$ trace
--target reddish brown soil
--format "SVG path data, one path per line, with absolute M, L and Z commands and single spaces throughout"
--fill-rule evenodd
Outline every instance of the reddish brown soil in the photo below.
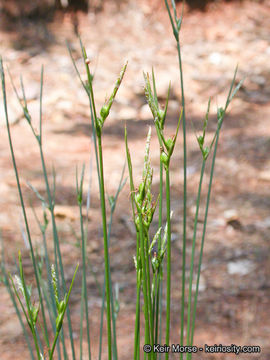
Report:
M 187 106 L 188 174 L 188 245 L 190 250 L 196 192 L 199 178 L 201 159 L 193 128 L 200 132 L 209 96 L 213 96 L 209 130 L 209 141 L 214 132 L 216 105 L 223 105 L 237 62 L 239 66 L 237 82 L 246 75 L 244 86 L 231 106 L 223 126 L 216 164 L 202 275 L 202 288 L 199 297 L 195 344 L 258 345 L 263 349 L 260 355 L 238 355 L 238 359 L 269 359 L 270 313 L 270 241 L 270 167 L 269 153 L 270 147 L 270 25 L 269 21 L 270 9 L 267 2 L 244 1 L 229 3 L 216 2 L 209 5 L 206 12 L 186 11 L 182 28 L 181 41 Z M 169 136 L 175 131 L 180 96 L 176 48 L 164 6 L 157 6 L 155 2 L 124 3 L 118 8 L 109 3 L 102 13 L 79 14 L 76 21 L 68 14 L 56 14 L 53 22 L 22 20 L 14 24 L 2 22 L 0 51 L 17 84 L 22 72 L 34 122 L 38 123 L 38 102 L 40 66 L 45 65 L 44 92 L 44 148 L 48 169 L 57 168 L 57 218 L 67 280 L 71 279 L 75 265 L 81 258 L 74 233 L 79 234 L 79 219 L 75 193 L 75 169 L 84 163 L 88 165 L 91 133 L 87 99 L 77 79 L 65 45 L 67 39 L 70 43 L 83 74 L 79 43 L 74 33 L 74 24 L 78 21 L 79 30 L 95 70 L 95 90 L 98 109 L 110 92 L 122 64 L 128 59 L 128 69 L 111 114 L 105 125 L 103 138 L 106 188 L 108 194 L 115 194 L 125 158 L 123 135 L 125 122 L 127 126 L 136 184 L 140 181 L 147 125 L 153 124 L 145 108 L 142 72 L 155 68 L 160 99 L 164 101 L 168 83 L 172 81 L 171 100 L 167 127 Z M 135 252 L 135 237 L 131 220 L 128 185 L 126 185 L 120 196 L 113 222 L 111 241 L 111 262 L 113 279 L 120 287 L 120 313 L 117 321 L 119 338 L 119 359 L 132 358 L 135 300 L 135 273 L 132 256 Z M 12 274 L 16 272 L 13 257 L 21 248 L 26 271 L 31 280 L 32 269 L 20 230 L 22 218 L 2 110 L 1 109 L 0 206 L 0 227 L 5 247 L 7 265 Z M 41 205 L 28 188 L 27 181 L 38 188 L 42 194 L 45 190 L 37 145 L 20 111 L 7 75 L 8 94 L 12 135 L 35 246 L 40 247 L 41 237 L 29 204 L 30 197 L 37 212 L 41 216 Z M 181 257 L 183 161 L 181 133 L 172 164 L 173 254 L 172 339 L 179 343 Z M 20 326 L 5 287 L 1 283 L 0 320 L 1 360 L 29 358 Z M 93 165 L 93 172 L 88 242 L 88 255 L 98 280 L 103 281 L 103 250 L 96 173 Z M 93 351 L 97 352 L 100 299 L 94 278 L 89 272 L 88 282 Z M 72 294 L 71 305 L 76 343 L 79 335 L 80 291 L 80 272 Z M 158 140 L 153 136 L 151 149 L 154 172 L 154 193 L 158 191 Z M 233 355 L 213 355 L 199 354 L 193 359 L 232 359 Z M 205 200 L 207 189 L 206 183 L 202 192 Z M 51 229 L 48 235 L 51 250 Z M 153 224 L 153 232 L 157 225 L 156 218 Z M 210 178 L 208 165 L 206 179 Z M 203 229 L 200 223 L 198 236 Z

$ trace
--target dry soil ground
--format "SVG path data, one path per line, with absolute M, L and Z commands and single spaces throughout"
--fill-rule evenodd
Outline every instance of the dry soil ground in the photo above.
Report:
M 261 355 L 238 355 L 239 359 L 269 359 L 270 313 L 270 247 L 269 243 L 270 215 L 270 159 L 270 39 L 269 4 L 246 1 L 240 3 L 215 3 L 209 6 L 206 12 L 192 11 L 185 14 L 181 37 L 187 107 L 188 137 L 188 237 L 190 245 L 194 215 L 195 198 L 200 169 L 200 155 L 193 130 L 200 131 L 209 96 L 213 96 L 209 133 L 209 140 L 215 129 L 215 117 L 216 105 L 223 105 L 236 64 L 240 64 L 237 81 L 246 76 L 244 86 L 231 106 L 223 126 L 216 165 L 199 299 L 195 345 L 214 344 L 260 345 L 262 349 Z M 180 108 L 180 95 L 176 48 L 164 6 L 130 1 L 118 8 L 109 3 L 101 14 L 78 14 L 77 23 L 70 14 L 56 14 L 53 21 L 22 20 L 12 23 L 2 20 L 0 51 L 14 78 L 15 83 L 19 85 L 19 74 L 23 74 L 30 111 L 37 122 L 40 68 L 43 63 L 45 68 L 44 89 L 44 147 L 48 168 L 57 168 L 57 205 L 56 210 L 67 279 L 71 278 L 74 267 L 81 255 L 73 232 L 79 233 L 78 212 L 75 193 L 75 165 L 89 164 L 91 131 L 87 98 L 77 79 L 64 42 L 69 40 L 79 67 L 83 70 L 79 44 L 74 32 L 78 26 L 95 72 L 95 95 L 99 107 L 110 92 L 122 64 L 129 60 L 126 76 L 104 129 L 105 184 L 108 194 L 115 193 L 125 158 L 123 137 L 125 122 L 127 126 L 136 182 L 140 181 L 144 145 L 147 128 L 152 122 L 144 97 L 142 71 L 150 71 L 154 65 L 160 101 L 164 101 L 169 81 L 172 85 L 168 124 L 168 133 L 173 134 Z M 120 313 L 118 318 L 119 352 L 121 359 L 130 359 L 132 355 L 135 295 L 135 274 L 132 256 L 135 252 L 135 240 L 129 203 L 129 189 L 126 185 L 121 194 L 114 219 L 111 241 L 111 263 L 114 281 L 120 284 Z M 32 271 L 27 250 L 21 237 L 22 219 L 3 115 L 1 109 L 0 176 L 0 224 L 9 270 L 15 272 L 13 257 L 18 249 L 22 249 L 26 270 L 31 278 Z M 9 80 L 7 80 L 11 128 L 26 202 L 31 198 L 37 213 L 41 213 L 41 206 L 27 186 L 27 181 L 37 187 L 42 194 L 45 189 L 41 176 L 41 168 L 37 146 L 19 108 Z M 178 343 L 179 332 L 178 325 L 180 303 L 180 278 L 182 218 L 182 140 L 180 135 L 172 165 L 173 251 L 174 268 L 172 310 L 172 339 Z M 0 329 L 1 359 L 28 359 L 28 353 L 16 315 L 4 286 L 0 284 Z M 89 228 L 88 255 L 98 279 L 102 281 L 103 263 L 100 213 L 95 170 L 93 166 L 92 193 Z M 89 273 L 90 314 L 93 330 L 93 344 L 97 343 L 100 303 L 100 299 L 93 276 Z M 75 340 L 79 335 L 80 280 L 76 282 L 71 301 Z M 158 142 L 154 136 L 151 147 L 155 192 L 158 185 Z M 40 243 L 40 235 L 29 206 L 28 211 L 36 245 Z M 233 355 L 200 355 L 193 359 L 232 359 Z M 203 187 L 204 198 L 207 189 Z

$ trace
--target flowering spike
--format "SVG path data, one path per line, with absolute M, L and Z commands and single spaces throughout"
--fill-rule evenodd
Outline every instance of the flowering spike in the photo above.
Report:
M 118 90 L 120 85 L 122 81 L 127 67 L 127 62 L 123 67 L 118 78 L 116 82 L 112 93 L 109 99 L 103 106 L 100 111 L 100 115 L 102 124 L 103 126 L 104 122 L 108 116 L 112 105 Z

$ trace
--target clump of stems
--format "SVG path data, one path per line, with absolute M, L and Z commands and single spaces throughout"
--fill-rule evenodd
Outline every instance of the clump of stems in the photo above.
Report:
M 244 81 L 242 79 L 234 89 L 237 70 L 237 66 L 233 78 L 224 108 L 220 107 L 217 110 L 217 129 L 210 146 L 205 146 L 205 138 L 206 130 L 210 108 L 210 101 L 209 99 L 206 115 L 203 126 L 203 132 L 201 136 L 197 137 L 198 144 L 202 155 L 202 163 L 197 198 L 193 232 L 189 278 L 189 284 L 187 313 L 187 334 L 186 345 L 193 345 L 194 331 L 195 327 L 196 311 L 202 260 L 208 212 L 214 171 L 215 161 L 220 131 L 227 109 L 230 103 Z M 182 284 L 181 307 L 180 330 L 180 345 L 184 346 L 184 341 L 185 303 L 186 267 L 186 248 L 187 244 L 186 235 L 187 194 L 187 156 L 186 133 L 186 118 L 185 103 L 184 86 L 181 53 L 181 45 L 179 37 L 183 18 L 183 7 L 181 16 L 178 18 L 176 7 L 175 0 L 171 0 L 171 8 L 169 5 L 168 0 L 164 0 L 169 17 L 174 37 L 176 41 L 179 65 L 180 82 L 183 117 L 183 167 L 184 171 L 183 192 L 183 230 L 182 253 Z M 192 291 L 195 251 L 197 228 L 202 186 L 206 162 L 212 149 L 214 148 L 213 152 L 207 198 L 206 202 L 202 236 L 200 250 L 199 261 L 197 273 L 196 287 L 192 312 Z M 187 360 L 191 360 L 192 354 L 187 353 Z M 180 359 L 183 360 L 183 353 L 180 353 Z
M 163 341 L 162 327 L 163 313 L 163 281 L 166 286 L 166 319 L 165 344 L 170 345 L 172 249 L 171 242 L 171 221 L 172 215 L 171 202 L 170 165 L 175 148 L 181 121 L 183 133 L 183 215 L 181 280 L 180 327 L 180 345 L 193 346 L 200 277 L 208 214 L 216 156 L 220 132 L 228 106 L 241 86 L 243 81 L 236 85 L 237 66 L 233 77 L 225 105 L 217 108 L 217 127 L 211 142 L 206 146 L 206 134 L 211 102 L 209 98 L 207 110 L 203 122 L 201 135 L 196 136 L 201 155 L 201 169 L 196 201 L 196 208 L 194 220 L 189 273 L 186 266 L 187 242 L 187 157 L 185 101 L 180 36 L 183 14 L 178 18 L 175 0 L 164 0 L 177 46 L 179 66 L 181 94 L 181 111 L 175 127 L 175 135 L 167 139 L 165 128 L 170 92 L 170 84 L 164 108 L 159 105 L 154 70 L 151 75 L 144 74 L 146 99 L 152 113 L 156 132 L 159 143 L 159 193 L 155 200 L 152 191 L 153 168 L 151 168 L 150 153 L 151 127 L 147 136 L 141 182 L 136 189 L 134 184 L 132 163 L 127 140 L 127 129 L 125 129 L 125 144 L 130 186 L 132 214 L 136 235 L 136 254 L 134 258 L 136 273 L 136 313 L 134 335 L 134 360 L 140 359 L 142 325 L 140 316 L 143 310 L 144 324 L 144 344 L 151 345 L 150 352 L 144 354 L 144 359 L 157 360 L 157 353 L 153 353 L 153 346 Z M 32 360 L 35 358 L 28 332 L 32 335 L 37 359 L 43 359 L 47 356 L 51 360 L 56 349 L 58 360 L 68 360 L 67 342 L 63 321 L 66 313 L 72 359 L 76 360 L 73 332 L 68 302 L 78 268 L 77 264 L 69 289 L 67 290 L 59 238 L 54 211 L 56 187 L 55 170 L 52 170 L 53 183 L 51 187 L 43 150 L 42 116 L 43 66 L 41 70 L 39 130 L 34 126 L 27 102 L 23 80 L 21 77 L 21 97 L 19 94 L 10 75 L 11 82 L 25 118 L 38 145 L 46 193 L 42 196 L 33 185 L 28 184 L 42 205 L 43 217 L 41 221 L 33 209 L 42 237 L 43 256 L 34 249 L 14 152 L 8 116 L 5 76 L 2 59 L 0 57 L 0 68 L 3 98 L 9 144 L 30 252 L 38 295 L 38 302 L 33 302 L 31 287 L 26 284 L 20 251 L 17 268 L 19 273 L 14 279 L 6 270 L 3 247 L 1 268 L 3 280 L 9 293 L 23 330 Z M 109 250 L 112 221 L 118 197 L 125 183 L 124 177 L 125 165 L 115 195 L 108 197 L 110 217 L 107 222 L 102 140 L 103 128 L 127 68 L 127 63 L 122 69 L 109 98 L 97 113 L 93 86 L 94 76 L 90 70 L 90 63 L 84 46 L 80 39 L 81 49 L 88 81 L 83 81 L 69 48 L 70 55 L 77 74 L 88 97 L 91 116 L 92 133 L 98 177 L 103 235 L 104 257 L 104 281 L 102 289 L 102 302 L 99 343 L 99 360 L 102 360 L 103 314 L 106 309 L 107 330 L 108 360 L 118 360 L 116 320 L 119 311 L 118 290 L 117 285 L 115 300 L 111 275 Z M 85 166 L 83 166 L 80 177 L 76 170 L 76 190 L 80 221 L 80 240 L 82 263 L 80 336 L 80 359 L 83 358 L 83 323 L 84 317 L 86 323 L 88 359 L 91 360 L 91 328 L 89 318 L 87 283 L 87 223 L 84 227 L 83 214 L 83 189 Z M 198 264 L 196 269 L 196 250 L 198 221 L 204 177 L 207 161 L 210 161 L 210 175 L 204 212 L 203 231 L 199 246 Z M 53 232 L 53 261 L 51 261 L 47 243 L 47 229 L 51 221 Z M 158 226 L 153 237 L 150 228 L 158 205 Z M 50 341 L 49 320 L 54 335 L 52 345 Z M 166 213 L 163 220 L 163 201 L 166 206 Z M 191 360 L 192 354 L 187 352 L 186 359 Z M 21 312 L 25 318 L 28 325 L 24 325 Z M 195 291 L 193 291 L 193 281 L 196 277 Z M 43 257 L 45 261 L 45 275 L 43 270 Z M 166 196 L 163 200 L 164 184 Z M 164 359 L 169 360 L 168 351 Z M 189 290 L 186 295 L 186 284 Z M 183 359 L 182 352 L 179 360 Z
M 116 82 L 114 88 L 110 97 L 101 108 L 99 116 L 98 117 L 94 98 L 93 83 L 93 76 L 90 71 L 90 61 L 87 56 L 85 48 L 81 42 L 82 53 L 84 58 L 87 77 L 87 81 L 85 84 L 82 80 L 72 57 L 71 50 L 70 53 L 71 57 L 76 70 L 89 98 L 91 112 L 92 126 L 95 148 L 97 168 L 98 168 L 99 188 L 102 219 L 103 231 L 104 257 L 105 269 L 106 316 L 107 318 L 108 357 L 109 360 L 112 358 L 112 338 L 111 323 L 113 322 L 114 341 L 113 350 L 114 358 L 117 359 L 116 332 L 113 298 L 111 282 L 110 264 L 109 257 L 109 242 L 107 226 L 106 204 L 105 199 L 104 174 L 103 164 L 102 141 L 102 132 L 105 121 L 109 115 L 111 107 L 123 78 L 128 64 L 124 65 Z M 100 338 L 102 338 L 102 332 Z

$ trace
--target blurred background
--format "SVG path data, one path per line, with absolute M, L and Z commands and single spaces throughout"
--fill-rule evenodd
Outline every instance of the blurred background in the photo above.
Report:
M 235 68 L 238 63 L 237 83 L 246 76 L 244 85 L 231 105 L 222 130 L 215 171 L 199 297 L 195 345 L 214 344 L 258 345 L 262 347 L 261 355 L 239 355 L 238 359 L 270 359 L 270 311 L 270 127 L 270 1 L 186 1 L 181 36 L 182 53 L 186 98 L 188 153 L 188 240 L 190 246 L 194 219 L 196 191 L 199 179 L 201 157 L 195 135 L 201 131 L 208 100 L 212 96 L 212 108 L 210 112 L 209 141 L 216 129 L 216 106 L 223 106 Z M 84 66 L 81 56 L 78 33 L 85 44 L 94 77 L 95 98 L 99 109 L 109 95 L 122 66 L 128 59 L 128 69 L 104 129 L 105 184 L 108 195 L 113 195 L 117 189 L 125 159 L 123 135 L 126 123 L 136 183 L 141 179 L 144 147 L 148 126 L 153 122 L 144 96 L 143 73 L 155 69 L 159 99 L 164 104 L 170 80 L 171 88 L 167 126 L 167 135 L 174 134 L 181 101 L 176 47 L 163 1 L 145 0 L 48 0 L 32 1 L 0 0 L 0 53 L 18 87 L 22 74 L 32 119 L 38 125 L 39 107 L 40 69 L 44 64 L 44 148 L 48 169 L 56 168 L 56 211 L 67 280 L 71 279 L 75 265 L 81 256 L 76 236 L 79 232 L 79 213 L 76 203 L 75 168 L 85 163 L 87 167 L 85 195 L 91 178 L 91 208 L 89 217 L 88 254 L 96 278 L 101 282 L 103 278 L 102 234 L 97 182 L 91 143 L 91 133 L 88 100 L 77 78 L 66 45 L 68 41 L 84 80 Z M 126 185 L 120 196 L 113 222 L 111 242 L 111 261 L 113 281 L 120 286 L 120 312 L 118 317 L 119 353 L 121 359 L 129 359 L 132 354 L 136 282 L 133 258 L 135 251 L 135 238 L 129 202 L 129 186 Z M 1 94 L 0 121 L 0 225 L 8 268 L 12 274 L 16 272 L 13 259 L 21 248 L 27 276 L 30 280 L 33 276 L 29 252 L 22 236 L 23 223 L 8 144 Z M 32 203 L 37 213 L 42 214 L 41 204 L 28 187 L 27 182 L 33 184 L 41 193 L 45 193 L 38 150 L 11 86 L 10 79 L 6 75 L 11 129 L 29 217 L 36 247 L 40 249 L 41 237 L 29 204 Z M 173 256 L 172 340 L 178 343 L 179 335 L 180 283 L 183 173 L 182 139 L 180 134 L 172 164 Z M 17 317 L 4 285 L 0 284 L 0 333 L 1 359 L 27 359 L 29 355 Z M 101 304 L 94 276 L 88 271 L 90 319 L 93 330 L 93 344 L 97 343 L 99 316 Z M 74 284 L 71 301 L 75 341 L 79 340 L 80 280 Z M 153 191 L 158 193 L 159 161 L 159 146 L 154 134 L 150 150 L 154 170 Z M 231 359 L 232 355 L 200 355 L 200 359 Z M 153 220 L 153 232 L 157 226 L 157 219 Z M 203 190 L 204 201 L 207 189 L 207 182 Z M 183 3 L 177 2 L 179 14 Z M 203 228 L 199 225 L 198 240 Z

